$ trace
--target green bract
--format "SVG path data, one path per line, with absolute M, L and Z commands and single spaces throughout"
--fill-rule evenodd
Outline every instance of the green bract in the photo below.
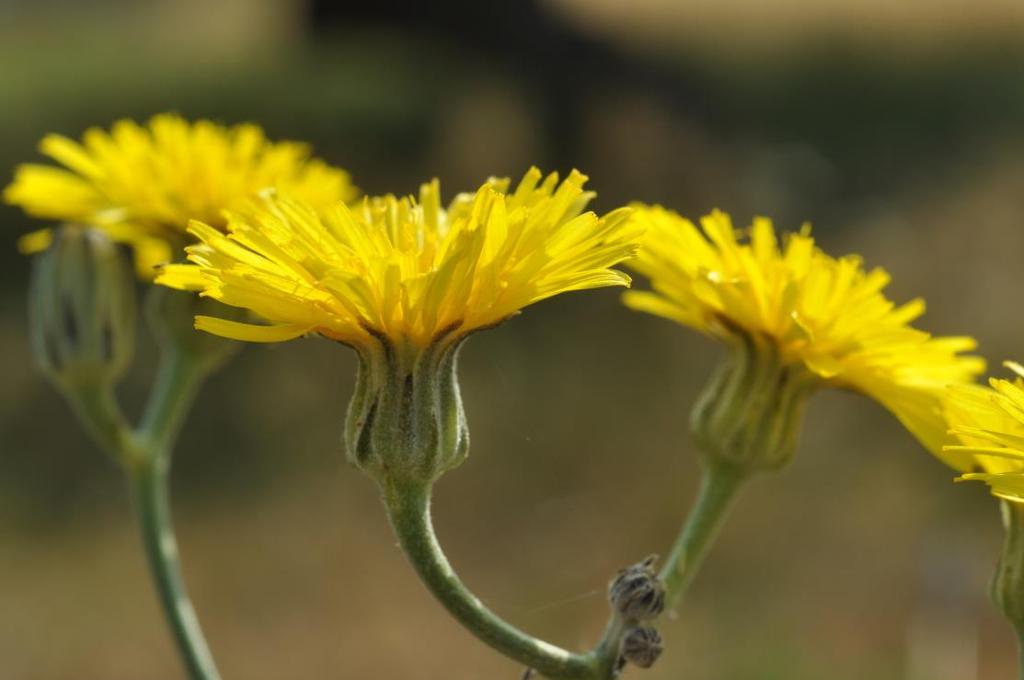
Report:
M 401 482 L 429 483 L 464 460 L 468 452 L 469 434 L 457 379 L 457 356 L 465 337 L 449 339 L 451 334 L 443 332 L 424 350 L 409 342 L 395 342 L 383 335 L 376 335 L 376 349 L 360 349 L 358 374 L 346 421 L 345 442 L 349 461 L 382 484 Z
M 1002 516 L 1005 533 L 1003 547 L 990 588 L 992 600 L 1019 632 L 1024 629 L 1024 504 L 1011 501 L 1002 501 Z
M 691 423 L 695 438 L 703 454 L 714 463 L 723 463 L 745 473 L 780 468 L 790 460 L 796 448 L 807 398 L 819 383 L 802 364 L 786 364 L 772 339 L 749 333 L 739 333 L 727 357 L 718 368 L 692 412 Z

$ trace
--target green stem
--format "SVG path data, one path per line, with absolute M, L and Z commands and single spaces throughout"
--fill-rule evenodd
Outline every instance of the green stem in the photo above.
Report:
M 131 476 L 132 490 L 144 549 L 163 609 L 191 680 L 219 680 L 219 674 L 203 634 L 193 606 L 187 594 L 181 570 L 178 548 L 171 521 L 168 493 L 168 468 L 166 456 L 161 454 L 135 468 Z
M 1024 631 L 1018 629 L 1017 632 L 1018 667 L 1018 676 L 1019 680 L 1024 680 Z
M 727 511 L 746 476 L 736 469 L 723 463 L 710 461 L 706 465 L 696 501 L 659 575 L 666 587 L 666 605 L 670 609 L 676 605 L 696 574 L 713 540 L 718 533 Z
M 618 660 L 622 639 L 626 629 L 624 621 L 617 613 L 613 612 L 610 617 L 601 639 L 598 644 L 588 655 L 594 668 L 594 678 L 601 680 L 609 680 L 615 677 L 616 671 L 616 664 Z
M 129 427 L 112 390 L 108 385 L 84 384 L 66 389 L 66 396 L 80 422 L 84 425 L 97 444 L 122 464 L 130 464 L 135 452 Z
M 168 495 L 170 454 L 177 436 L 202 381 L 208 372 L 205 364 L 186 353 L 171 348 L 162 356 L 155 383 L 139 427 L 133 432 L 125 419 L 109 386 L 79 386 L 69 391 L 68 396 L 78 415 L 97 441 L 121 463 L 128 476 L 146 558 L 166 617 L 192 680 L 219 680 L 219 675 L 184 586 L 177 545 L 173 529 Z
M 598 679 L 595 656 L 573 653 L 533 637 L 508 623 L 489 610 L 460 580 L 449 563 L 434 533 L 430 513 L 430 487 L 426 484 L 411 484 L 399 487 L 384 488 L 384 499 L 393 528 L 403 550 L 424 583 L 450 614 L 478 638 L 499 652 L 535 670 L 546 677 L 562 679 Z
M 178 350 L 168 350 L 161 359 L 155 382 L 138 430 L 140 436 L 155 450 L 171 450 L 200 386 L 208 371 L 202 362 L 189 354 Z
M 1000 609 L 1017 633 L 1019 660 L 1019 677 L 1024 680 L 1024 504 L 1003 499 L 1000 506 L 1004 530 L 1004 537 L 1002 549 L 990 587 L 991 596 L 995 605 Z
M 186 353 L 170 350 L 162 357 L 155 384 L 136 435 L 146 454 L 131 471 L 130 479 L 144 550 L 161 603 L 179 651 L 192 680 L 219 680 L 219 674 L 185 586 L 172 521 L 169 498 L 170 453 L 189 409 L 207 372 L 202 364 Z

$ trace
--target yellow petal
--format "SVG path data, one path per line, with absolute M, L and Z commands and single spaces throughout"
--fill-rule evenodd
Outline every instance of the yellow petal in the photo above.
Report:
M 18 238 L 17 247 L 20 253 L 27 254 L 32 254 L 40 252 L 47 249 L 52 242 L 53 237 L 53 233 L 51 229 L 47 228 L 28 233 Z
M 300 337 L 313 330 L 313 326 L 294 324 L 260 325 L 237 322 L 208 316 L 196 316 L 195 323 L 195 329 L 226 338 L 249 342 L 270 343 L 286 341 Z

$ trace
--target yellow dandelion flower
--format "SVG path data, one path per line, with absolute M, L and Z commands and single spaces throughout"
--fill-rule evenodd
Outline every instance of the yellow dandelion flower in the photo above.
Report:
M 882 269 L 865 270 L 860 256 L 833 258 L 816 247 L 808 226 L 786 237 L 781 247 L 770 219 L 756 218 L 746 235 L 736 232 L 728 215 L 717 211 L 701 219 L 701 228 L 674 213 L 659 207 L 640 208 L 636 218 L 648 228 L 645 246 L 630 267 L 650 278 L 653 290 L 626 292 L 624 302 L 632 308 L 668 318 L 731 344 L 742 342 L 769 347 L 782 366 L 798 368 L 797 375 L 813 389 L 827 384 L 863 392 L 887 408 L 932 451 L 962 471 L 970 466 L 970 457 L 955 451 L 942 451 L 947 435 L 940 402 L 947 385 L 970 382 L 985 368 L 982 358 L 960 354 L 973 349 L 976 341 L 967 337 L 935 337 L 909 325 L 924 312 L 925 304 L 920 298 L 896 307 L 882 292 L 891 277 Z
M 531 168 L 514 192 L 506 193 L 507 181 L 490 181 L 471 197 L 461 196 L 446 210 L 442 209 L 438 181 L 422 185 L 419 201 L 391 196 L 369 199 L 352 208 L 340 203 L 323 215 L 304 202 L 282 195 L 265 197 L 246 211 L 230 214 L 226 233 L 196 221 L 189 229 L 201 242 L 187 248 L 192 264 L 166 266 L 156 282 L 181 289 L 197 290 L 228 305 L 250 309 L 272 325 L 253 325 L 199 317 L 196 327 L 226 337 L 255 342 L 277 342 L 314 332 L 355 346 L 373 342 L 378 335 L 424 348 L 444 332 L 458 335 L 499 322 L 525 306 L 566 291 L 629 284 L 628 275 L 610 268 L 636 251 L 636 228 L 628 224 L 629 209 L 620 209 L 602 217 L 582 210 L 593 194 L 583 191 L 584 176 L 574 171 L 560 186 L 554 173 L 542 181 L 540 171 Z
M 263 325 L 199 316 L 195 327 L 217 335 L 251 342 L 278 342 L 313 333 L 353 346 L 359 358 L 359 374 L 346 425 L 348 459 L 384 484 L 430 481 L 465 458 L 469 438 L 455 371 L 458 349 L 470 332 L 494 325 L 534 302 L 568 291 L 629 284 L 629 276 L 611 268 L 637 251 L 639 234 L 627 208 L 599 216 L 583 210 L 593 194 L 582 189 L 586 178 L 575 170 L 560 185 L 555 173 L 544 178 L 534 167 L 511 192 L 507 180 L 489 180 L 475 194 L 459 196 L 444 210 L 437 180 L 421 186 L 419 201 L 391 196 L 368 198 L 353 208 L 341 202 L 323 215 L 301 201 L 271 191 L 239 212 L 229 213 L 226 233 L 197 221 L 189 228 L 200 242 L 187 248 L 190 264 L 167 265 L 156 279 L 159 284 L 198 292 L 231 306 L 248 309 L 269 323 Z
M 109 132 L 95 127 L 84 133 L 81 143 L 57 134 L 45 136 L 39 150 L 65 167 L 26 163 L 17 169 L 15 179 L 4 191 L 5 202 L 19 206 L 34 217 L 93 225 L 107 232 L 115 240 L 133 245 L 140 274 L 149 279 L 156 264 L 167 262 L 183 241 L 189 220 L 194 218 L 219 229 L 225 228 L 222 209 L 238 207 L 243 200 L 266 187 L 278 187 L 320 210 L 357 194 L 347 173 L 311 157 L 308 145 L 292 142 L 270 143 L 259 126 L 248 124 L 225 127 L 204 119 L 191 123 L 174 114 L 156 115 L 144 126 L 130 120 L 119 120 Z M 27 235 L 18 244 L 23 251 L 34 252 L 49 246 L 48 230 Z
M 990 378 L 989 386 L 975 385 L 952 386 L 947 394 L 946 415 L 951 434 L 961 443 L 946 446 L 946 451 L 973 456 L 975 471 L 961 475 L 960 480 L 978 480 L 989 484 L 994 495 L 1011 501 L 1024 501 L 1024 367 L 1014 362 L 1004 363 L 1017 376 L 1012 380 Z

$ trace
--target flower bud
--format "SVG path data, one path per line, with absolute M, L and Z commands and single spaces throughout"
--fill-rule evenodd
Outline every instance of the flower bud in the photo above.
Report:
M 1024 635 L 1024 503 L 1002 500 L 1002 514 L 1004 529 L 1004 541 L 1002 551 L 990 589 L 992 600 L 1019 632 Z
M 632 627 L 626 631 L 622 641 L 621 650 L 621 655 L 623 659 L 641 668 L 650 668 L 660 656 L 663 650 L 662 638 L 656 629 L 649 627 Z
M 452 332 L 443 332 L 425 349 L 375 334 L 376 346 L 359 348 L 359 366 L 355 389 L 346 418 L 345 439 L 348 460 L 380 483 L 408 482 L 429 483 L 461 463 L 468 453 L 469 435 L 457 379 L 457 357 L 464 337 L 450 338 Z
M 243 320 L 246 316 L 245 310 L 224 305 L 217 301 L 192 292 L 177 290 L 155 284 L 150 287 L 145 303 L 147 320 L 162 349 L 180 351 L 205 364 L 209 371 L 217 367 L 240 349 L 241 343 L 195 329 L 195 317 L 199 315 L 214 316 L 231 320 Z
M 723 464 L 746 473 L 780 468 L 790 460 L 797 445 L 807 398 L 819 383 L 802 363 L 787 363 L 781 355 L 777 343 L 772 339 L 737 331 L 735 344 L 694 407 L 691 417 L 691 424 L 696 441 L 709 462 Z
M 100 231 L 68 224 L 56 231 L 51 246 L 35 258 L 29 297 L 30 334 L 34 356 L 41 370 L 64 389 L 90 385 L 113 384 L 124 372 L 133 357 L 136 317 L 135 281 L 119 247 Z
M 652 555 L 641 562 L 621 570 L 609 586 L 608 598 L 615 611 L 628 623 L 642 622 L 654 619 L 662 613 L 665 603 L 665 589 L 653 568 L 657 556 Z

